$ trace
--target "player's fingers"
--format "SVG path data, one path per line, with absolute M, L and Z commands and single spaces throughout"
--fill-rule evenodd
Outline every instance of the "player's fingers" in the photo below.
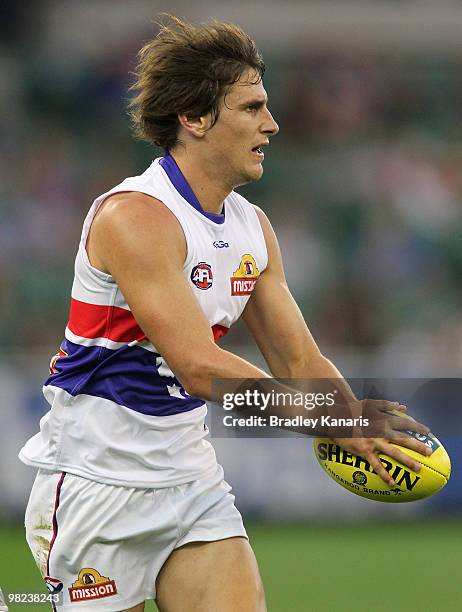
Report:
M 431 448 L 422 442 L 400 431 L 394 431 L 390 441 L 401 446 L 408 448 L 427 457 L 432 454 Z
M 385 411 L 390 410 L 394 408 L 396 404 L 393 403 L 386 400 L 378 400 L 366 399 L 364 401 L 367 408 L 372 408 L 379 411 Z
M 425 425 L 417 421 L 402 417 L 398 416 L 391 416 L 390 419 L 391 426 L 396 430 L 408 430 L 419 433 L 425 435 L 430 434 L 430 429 Z
M 386 471 L 377 454 L 372 452 L 365 455 L 365 457 L 372 467 L 373 469 L 380 478 L 391 487 L 395 487 L 395 483 L 389 473 Z
M 367 410 L 368 409 L 374 409 L 381 412 L 391 412 L 392 410 L 396 410 L 403 413 L 407 412 L 407 406 L 403 405 L 398 402 L 393 402 L 386 400 L 372 400 L 369 399 L 365 400 Z
M 417 461 L 395 446 L 384 440 L 382 441 L 377 441 L 377 446 L 380 450 L 380 451 L 406 466 L 407 467 L 415 472 L 420 472 L 422 465 Z

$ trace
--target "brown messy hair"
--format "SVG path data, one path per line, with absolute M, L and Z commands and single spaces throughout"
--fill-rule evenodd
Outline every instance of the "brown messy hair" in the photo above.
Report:
M 178 114 L 184 114 L 191 118 L 197 118 L 211 113 L 213 126 L 218 119 L 220 102 L 231 85 L 239 79 L 245 69 L 250 68 L 255 70 L 258 82 L 264 74 L 265 68 L 262 56 L 252 39 L 237 25 L 215 21 L 197 26 L 183 21 L 175 16 L 166 15 L 167 23 L 161 23 L 157 36 L 142 47 L 138 55 L 138 62 L 135 74 L 136 79 L 130 89 L 135 94 L 128 104 L 134 133 L 137 137 L 160 146 L 167 151 L 179 144 L 178 134 L 179 126 Z

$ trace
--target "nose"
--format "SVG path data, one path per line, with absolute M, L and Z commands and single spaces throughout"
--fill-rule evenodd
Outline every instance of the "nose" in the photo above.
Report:
M 267 119 L 265 122 L 265 126 L 263 130 L 264 133 L 271 136 L 276 135 L 279 131 L 279 127 L 277 123 L 274 119 L 269 109 L 266 109 L 267 113 Z

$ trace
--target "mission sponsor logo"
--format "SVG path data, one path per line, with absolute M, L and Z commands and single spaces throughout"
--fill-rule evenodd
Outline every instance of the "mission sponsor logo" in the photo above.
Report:
M 196 287 L 201 290 L 206 290 L 212 287 L 213 281 L 213 275 L 211 266 L 205 262 L 201 262 L 194 266 L 190 276 L 191 280 Z
M 68 590 L 71 602 L 76 602 L 103 598 L 118 594 L 115 581 L 103 576 L 96 570 L 92 568 L 85 568 L 80 571 L 77 579 Z
M 241 258 L 239 266 L 231 278 L 231 296 L 239 296 L 250 295 L 254 288 L 260 274 L 260 272 L 252 255 L 248 254 L 244 254 Z

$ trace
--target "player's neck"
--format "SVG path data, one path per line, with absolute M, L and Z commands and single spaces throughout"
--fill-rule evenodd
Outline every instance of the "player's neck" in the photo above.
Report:
M 231 191 L 233 187 L 226 185 L 221 177 L 217 176 L 216 169 L 208 167 L 206 163 L 200 162 L 195 158 L 183 150 L 176 150 L 171 154 L 200 203 L 204 211 L 215 214 L 221 214 L 223 211 L 223 203 L 225 199 Z

